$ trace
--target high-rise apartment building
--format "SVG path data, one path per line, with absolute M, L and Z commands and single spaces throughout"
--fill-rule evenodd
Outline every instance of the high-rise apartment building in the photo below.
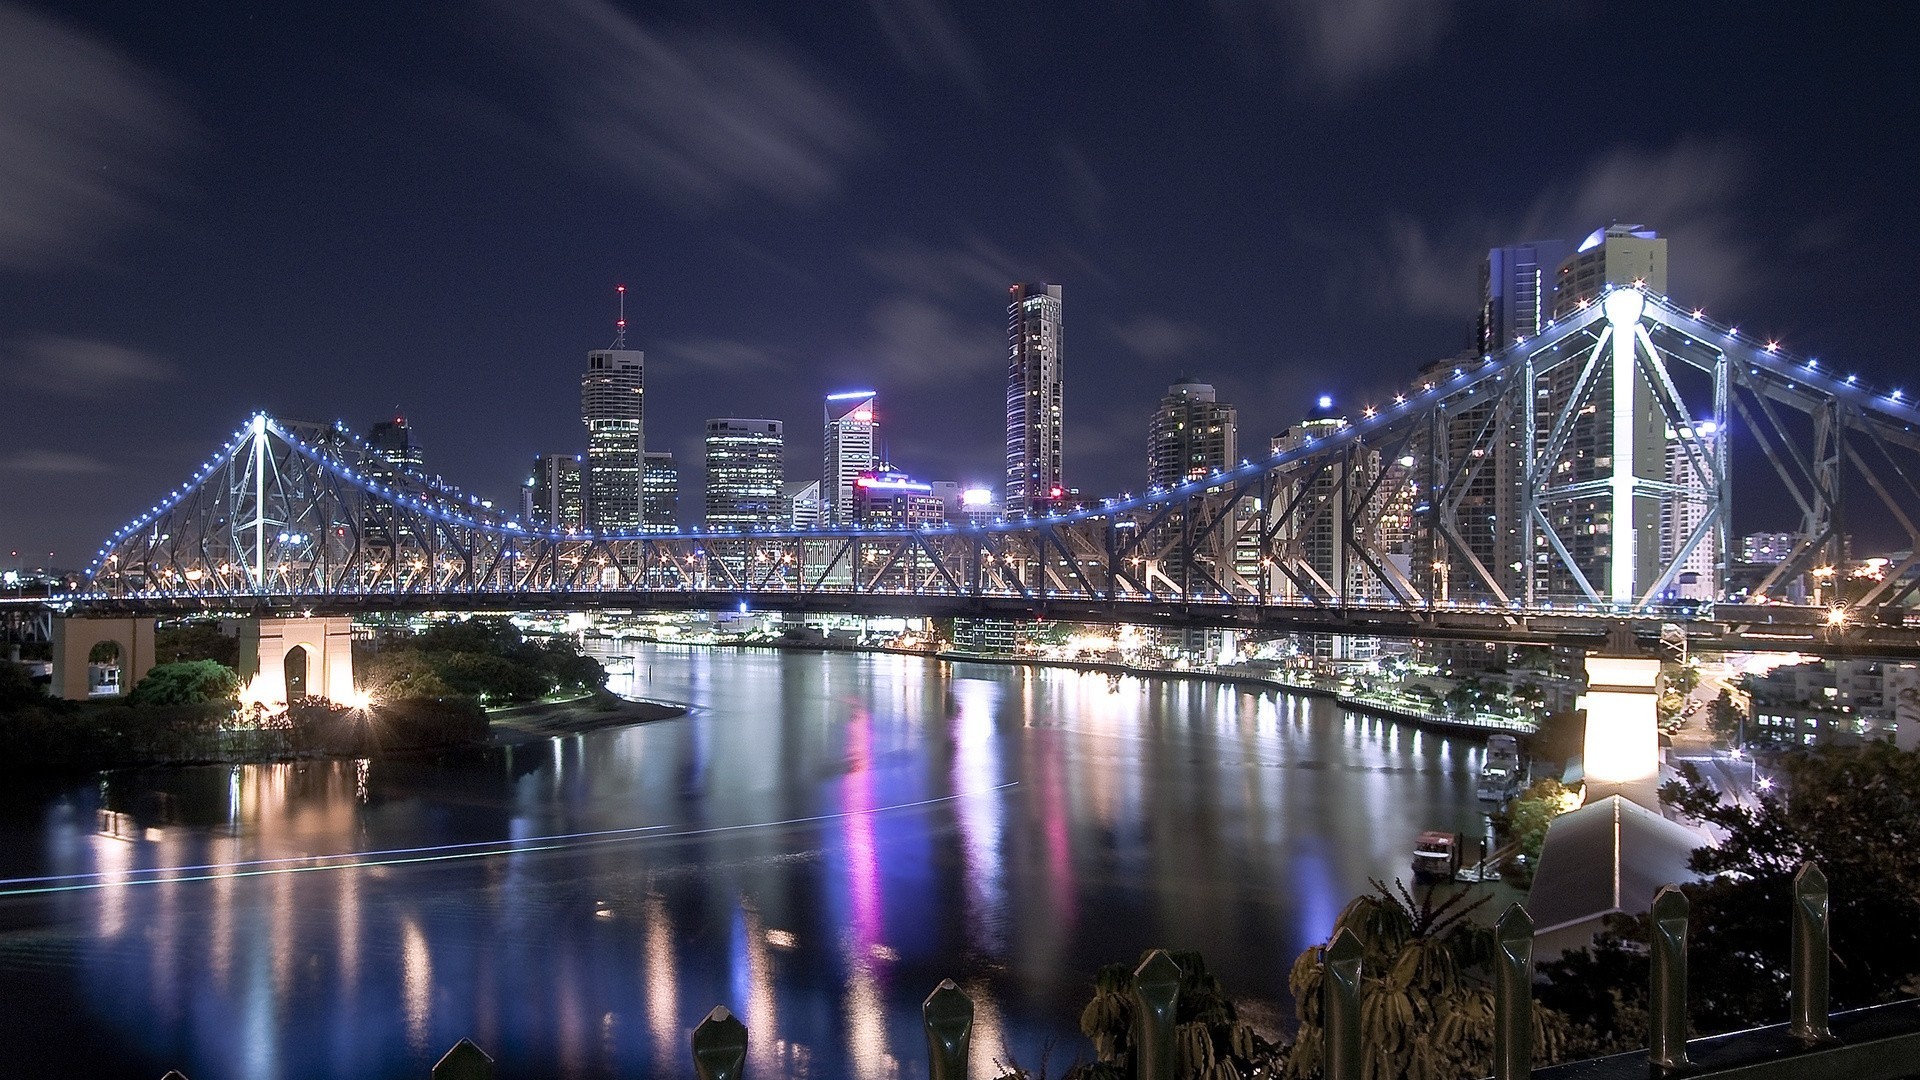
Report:
M 595 531 L 636 530 L 644 524 L 644 352 L 616 347 L 591 351 L 581 382 L 582 416 L 588 438 L 584 477 L 586 522 Z
M 845 524 L 854 521 L 855 482 L 862 473 L 874 470 L 877 421 L 875 391 L 861 390 L 831 394 L 825 398 L 824 454 L 820 496 L 820 511 L 824 522 Z
M 1408 460 L 1388 464 L 1405 471 L 1403 508 L 1409 519 L 1411 573 L 1438 602 L 1498 601 L 1524 595 L 1525 558 L 1521 540 L 1521 512 L 1525 482 L 1523 452 L 1524 418 L 1495 396 L 1482 395 L 1451 403 L 1446 413 L 1414 435 Z M 1467 354 L 1435 362 L 1418 371 L 1408 394 L 1417 395 L 1447 380 L 1477 357 Z M 1435 488 L 1445 489 L 1446 498 L 1434 499 Z M 1426 527 L 1411 529 L 1413 519 Z
M 1379 512 L 1360 512 L 1350 501 L 1370 486 L 1380 467 L 1379 451 L 1363 450 L 1293 483 L 1306 485 L 1306 491 L 1282 489 L 1274 498 L 1295 508 L 1277 527 L 1273 543 L 1281 555 L 1267 571 L 1268 594 L 1276 603 L 1313 603 L 1317 600 L 1301 582 L 1311 582 L 1312 593 L 1329 592 L 1351 600 L 1373 598 L 1378 592 L 1365 564 L 1344 541 L 1346 521 L 1353 517 L 1366 529 L 1380 518 Z M 1335 436 L 1348 422 L 1329 397 L 1322 396 L 1303 421 L 1272 438 L 1271 449 L 1278 454 Z M 1304 654 L 1327 658 L 1349 660 L 1372 659 L 1378 652 L 1378 638 L 1346 635 L 1304 634 L 1297 639 Z
M 1667 291 L 1667 240 L 1645 225 L 1614 224 L 1590 233 L 1557 268 L 1553 309 L 1555 317 L 1569 314 L 1596 298 L 1606 287 L 1614 285 L 1636 285 L 1663 296 Z
M 1681 560 L 1682 551 L 1718 502 L 1710 481 L 1710 462 L 1721 436 L 1713 420 L 1696 421 L 1688 433 L 1669 429 L 1666 447 L 1666 482 L 1672 486 L 1672 494 L 1662 501 L 1660 520 L 1660 557 L 1663 567 L 1679 559 L 1679 568 L 1667 591 L 1668 596 L 1691 600 L 1716 600 L 1720 583 L 1720 534 L 1724 529 L 1710 528 Z M 1696 461 L 1697 455 L 1705 455 L 1709 461 Z
M 1559 267 L 1574 253 L 1574 244 L 1558 240 L 1539 240 L 1491 249 L 1481 268 L 1481 310 L 1478 327 L 1478 345 L 1481 355 L 1490 354 L 1523 339 L 1531 339 L 1553 315 Z
M 706 458 L 705 520 L 708 527 L 768 527 L 786 525 L 782 503 L 784 430 L 782 421 L 756 418 L 718 418 L 707 421 L 705 442 Z
M 1066 492 L 1063 470 L 1062 290 L 1058 284 L 1015 284 L 1010 286 L 1008 311 L 1009 357 L 1007 389 L 1006 490 L 1004 509 L 1009 516 L 1042 514 L 1062 500 Z
M 556 454 L 542 454 L 537 457 L 526 485 L 529 496 L 527 504 L 528 516 L 533 523 L 564 532 L 578 531 L 584 524 L 584 506 L 582 482 L 582 461 L 578 455 Z
M 1583 364 L 1562 364 L 1550 374 L 1536 399 L 1536 455 L 1543 455 L 1556 417 L 1571 410 L 1556 459 L 1542 462 L 1545 479 L 1556 489 L 1607 486 L 1618 492 L 1630 485 L 1645 493 L 1666 483 L 1667 423 L 1653 388 L 1639 369 L 1616 370 L 1611 352 L 1599 378 L 1582 379 Z M 1661 498 L 1641 492 L 1615 503 L 1614 495 L 1556 498 L 1542 508 L 1575 567 L 1598 595 L 1607 599 L 1635 598 L 1657 578 Z M 1667 288 L 1666 241 L 1644 225 L 1613 225 L 1591 233 L 1557 271 L 1555 313 L 1564 316 L 1595 300 L 1610 286 L 1636 285 L 1660 294 Z M 1543 536 L 1537 536 L 1532 558 L 1536 597 L 1585 600 L 1586 590 Z M 1616 440 L 1616 421 L 1632 426 Z
M 1149 423 L 1148 442 L 1149 484 L 1162 489 L 1200 478 L 1238 463 L 1236 410 L 1232 405 L 1218 402 L 1215 387 L 1184 376 L 1169 387 Z
M 397 415 L 391 420 L 377 421 L 370 429 L 366 440 L 370 451 L 361 462 L 361 473 L 376 485 L 393 486 L 403 474 L 425 476 L 424 455 L 421 445 L 414 441 L 410 425 L 404 416 Z M 363 526 L 368 543 L 382 546 L 398 542 L 395 532 L 400 526 L 393 505 L 385 500 L 370 500 L 366 507 Z
M 648 533 L 671 533 L 678 531 L 679 476 L 674 454 L 669 451 L 646 451 L 643 456 L 642 501 L 642 528 Z

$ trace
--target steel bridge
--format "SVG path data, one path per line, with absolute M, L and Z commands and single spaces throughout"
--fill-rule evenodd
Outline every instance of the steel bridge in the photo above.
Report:
M 505 517 L 459 491 L 396 467 L 340 428 L 251 417 L 192 476 L 102 543 L 81 589 L 49 600 L 66 614 L 309 613 L 463 609 L 692 608 L 1057 619 L 1586 646 L 1648 644 L 1677 626 L 1697 645 L 1920 659 L 1920 617 L 1906 619 L 1920 576 L 1920 413 L 1901 390 L 1873 390 L 1636 288 L 1619 288 L 1498 353 L 1430 368 L 1395 400 L 1346 419 L 1309 422 L 1278 439 L 1273 454 L 1166 489 L 1062 513 L 970 527 L 653 533 L 561 531 Z M 1735 491 L 1792 511 L 1795 541 L 1784 561 L 1736 589 L 1732 519 Z M 1854 528 L 1905 538 L 1906 552 L 1865 577 L 1850 574 L 1845 543 Z

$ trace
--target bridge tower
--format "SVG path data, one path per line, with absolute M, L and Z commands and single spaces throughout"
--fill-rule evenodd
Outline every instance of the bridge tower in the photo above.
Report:
M 352 655 L 352 618 L 345 616 L 296 618 L 257 617 L 242 623 L 239 646 L 240 677 L 245 700 L 271 706 L 319 696 L 340 704 L 357 702 Z
M 94 696 L 118 696 L 126 693 L 155 666 L 155 617 L 78 617 L 62 616 L 54 618 L 52 628 L 53 694 L 66 700 L 85 700 Z M 91 673 L 90 655 L 95 646 L 109 643 L 117 649 L 116 679 L 96 695 Z
M 1615 794 L 1658 812 L 1659 736 L 1657 722 L 1657 686 L 1661 665 L 1657 658 L 1596 654 L 1586 658 L 1587 690 L 1580 702 L 1587 714 L 1583 761 L 1587 801 L 1588 805 Z

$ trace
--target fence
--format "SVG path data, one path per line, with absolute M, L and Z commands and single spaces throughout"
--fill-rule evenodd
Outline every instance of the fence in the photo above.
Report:
M 1516 903 L 1495 924 L 1493 1080 L 1646 1080 L 1650 1076 L 1718 1077 L 1733 1080 L 1889 1080 L 1920 1075 L 1920 999 L 1829 1016 L 1829 897 L 1826 879 L 1817 866 L 1806 864 L 1793 879 L 1791 1017 L 1787 1024 L 1689 1041 L 1687 1037 L 1688 899 L 1676 885 L 1663 886 L 1656 894 L 1651 913 L 1650 1049 L 1533 1070 L 1533 922 Z M 1324 1080 L 1361 1080 L 1367 1069 L 1361 1006 L 1363 944 L 1350 930 L 1344 929 L 1322 952 L 1322 1064 Z M 1165 950 L 1154 950 L 1135 971 L 1133 1044 L 1137 1080 L 1175 1080 L 1183 1076 L 1175 1026 L 1181 971 Z M 968 1080 L 974 1004 L 947 979 L 924 1001 L 923 1010 L 930 1080 Z M 697 1080 L 743 1080 L 749 1032 L 725 1007 L 716 1007 L 693 1031 L 691 1066 Z M 472 1042 L 462 1039 L 432 1069 L 432 1080 L 494 1080 L 494 1062 Z M 162 1080 L 187 1080 L 183 1074 L 170 1071 Z

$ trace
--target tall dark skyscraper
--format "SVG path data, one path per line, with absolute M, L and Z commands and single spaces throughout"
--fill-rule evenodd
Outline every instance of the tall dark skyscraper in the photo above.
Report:
M 526 486 L 529 492 L 528 508 L 533 522 L 562 531 L 575 531 L 583 526 L 582 462 L 579 456 L 566 454 L 542 454 L 537 457 Z
M 1006 487 L 1005 512 L 1010 516 L 1043 513 L 1062 499 L 1066 492 L 1063 470 L 1063 435 L 1062 290 L 1058 284 L 1013 284 L 1008 292 L 1009 358 L 1007 393 Z
M 1574 244 L 1558 240 L 1538 240 L 1491 249 L 1481 267 L 1482 306 L 1478 327 L 1478 349 L 1485 356 L 1520 340 L 1538 335 L 1540 327 L 1554 315 L 1558 267 L 1574 252 Z
M 715 418 L 706 422 L 706 467 L 705 520 L 709 527 L 766 527 L 786 524 L 782 505 L 784 430 L 782 421 L 759 418 Z

